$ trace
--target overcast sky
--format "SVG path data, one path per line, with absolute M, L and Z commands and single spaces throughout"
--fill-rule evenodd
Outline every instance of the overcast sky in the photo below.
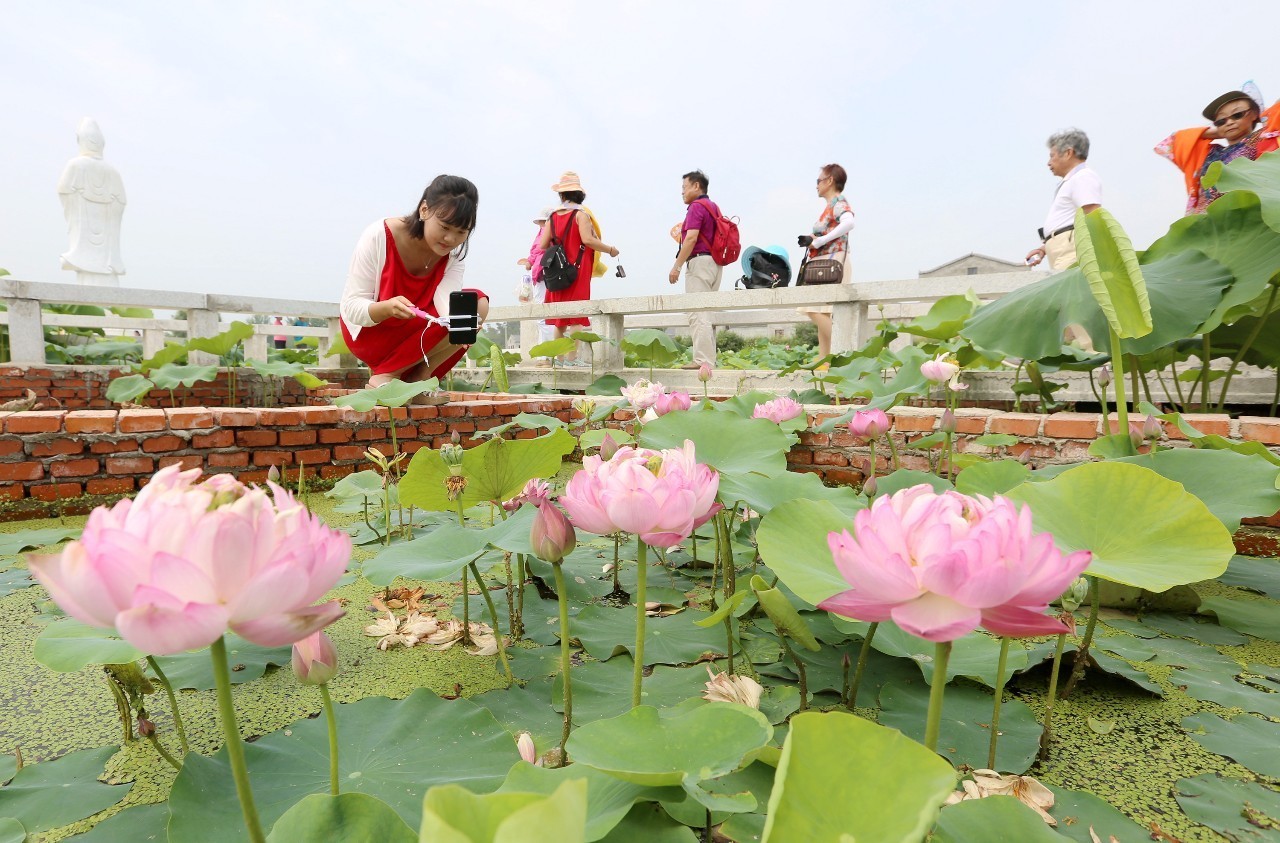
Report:
M 697 166 L 709 173 L 712 199 L 741 220 L 743 243 L 794 245 L 822 209 L 812 187 L 820 165 L 838 161 L 851 175 L 845 192 L 858 218 L 851 244 L 855 280 L 903 279 L 973 251 L 1019 261 L 1032 246 L 1054 190 L 1043 141 L 1056 129 L 1078 125 L 1093 139 L 1090 163 L 1103 179 L 1105 201 L 1141 247 L 1162 233 L 1183 210 L 1182 175 L 1150 149 L 1173 129 L 1203 124 L 1198 112 L 1212 98 L 1254 77 L 1269 100 L 1280 95 L 1280 67 L 1263 48 L 1280 23 L 1275 0 L 1230 2 L 912 3 L 656 2 L 233 2 L 215 3 L 4 3 L 0 51 L 0 267 L 31 281 L 73 281 L 58 265 L 68 239 L 55 187 L 64 164 L 76 154 L 75 129 L 82 116 L 96 117 L 106 138 L 105 156 L 123 175 L 129 201 L 123 224 L 124 286 L 337 301 L 357 234 L 375 218 L 408 213 L 436 173 L 461 174 L 478 184 L 481 202 L 466 280 L 510 304 L 538 209 L 555 199 L 549 188 L 563 169 L 577 169 L 609 243 L 617 245 L 629 277 L 597 280 L 596 297 L 664 292 L 674 249 L 667 230 L 682 217 L 679 175 Z

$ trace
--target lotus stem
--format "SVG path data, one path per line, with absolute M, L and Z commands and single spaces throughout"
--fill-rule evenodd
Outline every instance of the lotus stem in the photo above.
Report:
M 463 603 L 463 631 L 461 641 L 465 646 L 473 643 L 470 634 L 469 588 L 468 569 L 465 565 L 462 570 L 461 584 Z M 459 525 L 466 528 L 461 497 L 457 501 L 457 508 Z
M 804 663 L 786 641 L 786 634 L 779 630 L 778 636 L 784 651 L 795 665 L 799 680 L 799 686 L 800 700 L 799 711 L 804 713 L 808 708 L 808 698 L 807 675 Z
M 859 689 L 869 657 L 872 641 L 878 629 L 878 622 L 871 622 L 862 643 L 851 686 L 850 685 L 846 705 L 850 712 L 854 710 Z
M 637 605 L 637 620 L 636 641 L 633 653 L 634 665 L 632 695 L 632 703 L 633 709 L 641 704 L 644 660 L 643 660 L 646 613 L 647 546 L 637 535 L 637 560 L 638 564 L 636 601 Z
M 490 617 L 497 646 L 498 656 L 507 679 L 507 685 L 509 688 L 515 680 L 505 651 L 504 637 L 501 631 L 497 610 L 491 595 L 480 574 L 475 562 L 469 563 L 469 567 L 475 579 L 486 604 Z
M 1084 636 L 1075 657 L 1071 673 L 1062 690 L 1061 697 L 1065 698 L 1070 695 L 1076 684 L 1084 677 L 1088 654 L 1094 633 L 1100 608 L 1100 597 L 1097 577 L 1089 576 L 1091 601 L 1090 612 Z
M 519 636 L 517 629 L 518 622 L 515 607 L 513 572 L 511 563 L 512 555 L 511 551 L 504 551 L 503 562 L 506 581 L 506 598 L 509 622 L 509 629 L 514 641 L 518 640 Z
M 987 769 L 996 770 L 996 757 L 999 732 L 999 723 L 1006 677 L 1005 671 L 1011 639 L 1002 635 L 998 660 L 992 720 L 990 725 L 991 733 L 989 747 Z
M 133 723 L 130 708 L 126 697 L 116 681 L 112 676 L 108 675 L 106 681 L 115 701 L 122 726 L 123 738 L 122 748 L 133 740 Z
M 517 588 L 518 592 L 516 604 L 517 610 L 517 616 L 522 636 L 524 629 L 523 618 L 523 612 L 525 601 L 526 582 L 528 578 L 528 571 L 526 558 L 524 554 L 517 554 L 517 571 L 518 583 Z
M 1275 303 L 1280 286 L 1277 282 L 1273 281 L 1267 303 L 1250 333 L 1234 357 L 1225 377 L 1219 397 L 1217 409 L 1219 413 L 1223 412 L 1230 383 L 1244 357 L 1259 335 Z
M 1123 355 L 1120 338 L 1114 329 L 1109 327 L 1111 355 L 1113 363 L 1119 433 L 1128 435 L 1128 415 L 1127 398 L 1125 390 Z
M 392 447 L 392 452 L 387 459 L 394 459 L 398 451 L 398 446 L 396 428 L 395 407 L 388 406 L 390 436 Z
M 184 754 L 189 751 L 189 747 L 183 721 L 172 686 L 156 660 L 153 656 L 147 656 L 147 661 L 166 693 L 169 701 L 177 735 Z
M 947 682 L 947 667 L 952 647 L 952 642 L 946 641 L 936 643 L 933 675 L 932 679 L 924 743 L 930 751 L 936 752 L 939 736 L 945 687 Z
M 181 771 L 182 767 L 181 763 L 168 752 L 163 746 L 156 735 L 153 733 L 145 736 L 161 757 L 177 771 Z
M 1052 717 L 1055 700 L 1061 660 L 1067 633 L 1063 633 L 1058 636 L 1054 658 L 1052 664 L 1050 680 L 1047 696 L 1044 719 L 1044 728 L 1041 736 L 1038 756 L 1039 760 L 1047 760 L 1052 739 Z
M 560 765 L 564 766 L 567 761 L 565 748 L 570 734 L 572 718 L 571 663 L 571 638 L 569 628 L 568 602 L 565 583 L 561 563 L 553 563 L 553 567 L 558 601 L 561 651 L 561 673 L 563 680 L 563 694 L 564 716 L 560 746 Z
M 871 479 L 876 477 L 876 440 L 872 439 L 869 444 L 870 456 L 868 470 L 868 475 Z
M 230 766 L 247 831 L 251 843 L 267 843 L 261 826 L 249 780 L 243 745 L 237 725 L 231 692 L 231 685 L 224 637 L 220 637 L 212 643 L 210 649 L 216 683 L 219 714 L 224 733 Z
M 1135 356 L 1131 354 L 1129 355 L 1131 386 L 1131 392 L 1134 412 L 1137 413 L 1140 392 L 1139 391 L 1139 378 L 1138 365 Z
M 1201 389 L 1201 410 L 1203 411 L 1208 408 L 1209 402 L 1210 365 L 1212 354 L 1211 337 L 1209 332 L 1205 332 L 1202 336 L 1202 359 L 1200 383 Z
M 338 734 L 335 711 L 335 707 L 327 688 L 327 683 L 323 683 L 319 686 L 327 724 L 330 754 L 329 770 L 330 774 L 330 793 L 334 796 L 339 795 L 339 753 Z
M 892 470 L 895 471 L 899 469 L 899 456 L 897 447 L 892 435 L 891 431 L 887 431 L 885 435 L 890 449 Z

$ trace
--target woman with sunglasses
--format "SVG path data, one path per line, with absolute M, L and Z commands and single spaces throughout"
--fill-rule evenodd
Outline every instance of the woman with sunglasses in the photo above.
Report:
M 1175 132 L 1155 147 L 1156 153 L 1170 160 L 1184 173 L 1188 195 L 1186 215 L 1202 213 L 1221 194 L 1213 188 L 1202 185 L 1201 180 L 1210 165 L 1220 160 L 1225 164 L 1242 157 L 1254 161 L 1262 154 L 1277 150 L 1280 136 L 1280 100 L 1264 111 L 1262 94 L 1250 80 L 1239 90 L 1230 91 L 1216 98 L 1205 107 L 1202 114 L 1212 125 L 1208 127 L 1188 129 Z
M 831 259 L 839 261 L 843 266 L 843 283 L 849 283 L 851 264 L 848 259 L 849 233 L 854 228 L 854 214 L 843 192 L 847 179 L 847 172 L 841 165 L 832 163 L 821 167 L 816 180 L 816 193 L 825 203 L 818 219 L 813 226 L 811 235 L 802 235 L 797 238 L 799 245 L 806 249 L 807 260 Z M 814 322 L 818 335 L 818 360 L 827 357 L 831 352 L 832 308 L 828 305 L 810 305 L 796 309 Z M 825 371 L 828 365 L 824 363 L 818 369 Z

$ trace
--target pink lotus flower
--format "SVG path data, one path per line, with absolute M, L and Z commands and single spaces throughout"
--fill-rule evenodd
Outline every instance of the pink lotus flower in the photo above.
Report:
M 283 488 L 269 483 L 270 491 L 219 477 L 198 484 L 199 470 L 182 471 L 173 465 L 158 472 L 136 498 L 94 510 L 80 539 L 67 544 L 60 555 L 30 557 L 30 570 L 62 609 L 80 621 L 99 628 L 114 628 L 126 641 L 149 655 L 167 655 L 208 646 L 229 629 L 256 644 L 269 647 L 291 644 L 327 626 L 344 614 L 337 601 L 311 605 L 335 585 L 347 567 L 352 547 L 350 538 L 312 515 Z
M 621 388 L 620 392 L 637 411 L 643 411 L 653 407 L 657 400 L 665 391 L 661 383 L 640 379 L 633 385 Z
M 798 402 L 788 397 L 781 397 L 755 405 L 752 418 L 763 418 L 780 424 L 800 416 L 803 412 L 803 406 Z
M 854 532 L 830 533 L 828 539 L 837 568 L 852 587 L 820 603 L 822 609 L 866 621 L 892 620 L 906 631 L 934 642 L 952 641 L 981 626 L 1000 636 L 1056 635 L 1067 629 L 1059 620 L 1043 614 L 1049 603 L 1061 595 L 1090 563 L 1091 553 L 1083 550 L 1065 556 L 1055 547 L 1051 533 L 1032 533 L 1031 511 L 1005 498 L 969 497 L 950 490 L 937 495 L 930 486 L 921 484 L 881 498 L 855 516 Z
M 551 502 L 545 499 L 537 505 L 537 511 L 531 529 L 530 542 L 535 554 L 547 562 L 558 563 L 576 547 L 576 536 L 573 526 L 560 510 Z
M 510 500 L 503 502 L 502 506 L 505 511 L 516 511 L 522 504 L 527 503 L 538 505 L 547 500 L 550 492 L 550 487 L 547 481 L 537 478 L 533 478 L 528 481 L 520 493 Z
M 292 661 L 292 668 L 297 678 L 304 684 L 324 685 L 337 674 L 338 654 L 332 641 L 323 631 L 319 630 L 293 644 Z
M 847 426 L 850 433 L 856 437 L 869 441 L 874 440 L 887 433 L 890 427 L 890 421 L 884 410 L 874 409 L 856 411 L 853 417 Z
M 957 376 L 960 369 L 958 364 L 950 360 L 943 354 L 936 358 L 925 362 L 920 367 L 921 374 L 928 380 L 934 383 L 941 383 L 949 380 Z
M 677 391 L 659 395 L 652 408 L 655 413 L 659 417 L 674 411 L 688 411 L 691 406 L 691 397 L 688 393 Z
M 683 448 L 658 451 L 627 446 L 618 449 L 612 459 L 605 461 L 596 456 L 584 457 L 582 469 L 572 477 L 559 500 L 577 528 L 600 535 L 622 532 L 637 534 L 647 544 L 659 547 L 670 547 L 687 538 L 696 528 L 710 519 L 721 507 L 715 501 L 719 478 L 715 471 L 696 461 L 693 442 L 686 440 Z

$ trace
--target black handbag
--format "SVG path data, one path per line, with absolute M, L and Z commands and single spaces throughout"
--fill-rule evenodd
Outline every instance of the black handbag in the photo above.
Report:
M 552 237 L 551 244 L 546 250 L 540 262 L 542 271 L 540 279 L 548 291 L 556 292 L 566 290 L 574 284 L 578 276 L 579 266 L 585 251 L 585 245 L 580 247 L 577 262 L 570 262 L 565 251 L 562 237 L 556 235 L 554 215 L 547 221 L 552 227 Z M 574 222 L 577 211 L 573 210 L 569 216 L 564 232 L 565 238 Z
M 831 284 L 837 284 L 843 282 L 844 267 L 841 261 L 834 259 L 819 259 L 810 261 L 806 259 L 802 264 L 796 286 Z

